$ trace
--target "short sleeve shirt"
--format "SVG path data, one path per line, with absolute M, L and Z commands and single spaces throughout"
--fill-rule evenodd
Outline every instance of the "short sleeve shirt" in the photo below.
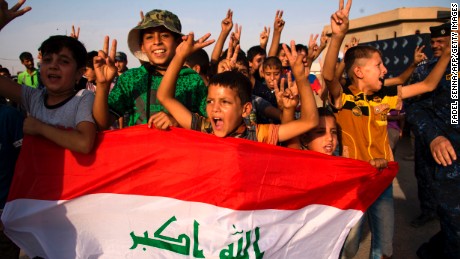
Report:
M 387 114 L 392 109 L 400 110 L 402 107 L 401 90 L 401 86 L 383 87 L 377 92 L 371 95 L 366 95 L 352 85 L 343 89 L 337 109 L 337 121 L 342 130 L 343 156 L 351 158 L 366 161 L 376 158 L 383 158 L 390 161 L 394 160 L 390 147 L 388 139 L 387 126 Z
M 85 121 L 95 123 L 92 114 L 92 110 L 94 99 L 94 93 L 91 92 L 85 89 L 78 91 L 75 95 L 70 97 L 66 100 L 56 105 L 50 106 L 46 104 L 46 100 L 47 96 L 46 89 L 35 89 L 22 85 L 22 104 L 25 110 L 33 117 L 45 123 L 62 128 L 76 128 L 79 123 Z

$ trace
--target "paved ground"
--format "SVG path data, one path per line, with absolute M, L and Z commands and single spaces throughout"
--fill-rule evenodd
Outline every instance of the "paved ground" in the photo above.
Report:
M 419 215 L 420 211 L 417 195 L 417 185 L 413 170 L 414 166 L 414 161 L 407 161 L 402 158 L 412 153 L 409 138 L 403 138 L 398 144 L 395 157 L 400 166 L 399 172 L 393 183 L 394 187 L 395 211 L 395 225 L 394 248 L 393 259 L 414 259 L 418 258 L 415 253 L 419 246 L 426 241 L 433 235 L 439 231 L 439 221 L 434 221 L 430 222 L 424 226 L 419 228 L 414 228 L 410 226 L 410 221 Z M 366 229 L 366 234 L 363 238 L 359 252 L 355 259 L 364 259 L 369 257 L 370 239 L 370 234 Z
M 431 222 L 424 226 L 419 228 L 414 228 L 410 226 L 410 221 L 419 215 L 420 211 L 417 195 L 417 185 L 413 170 L 414 161 L 407 161 L 402 158 L 412 153 L 409 138 L 403 138 L 398 144 L 395 157 L 400 166 L 400 170 L 394 182 L 395 214 L 395 226 L 394 249 L 393 259 L 416 259 L 417 257 L 415 253 L 417 249 L 422 243 L 426 241 L 439 230 L 439 222 L 435 221 Z M 365 259 L 369 257 L 370 239 L 370 232 L 366 229 L 360 249 L 355 259 Z M 21 259 L 28 259 L 28 257 L 22 254 Z

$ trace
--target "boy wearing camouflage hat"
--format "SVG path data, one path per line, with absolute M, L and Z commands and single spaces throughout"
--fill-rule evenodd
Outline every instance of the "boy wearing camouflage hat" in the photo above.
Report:
M 128 45 L 132 54 L 140 60 L 143 65 L 139 67 L 130 69 L 121 75 L 112 91 L 97 91 L 93 112 L 96 121 L 100 129 L 107 129 L 115 119 L 128 112 L 129 116 L 127 123 L 128 126 L 148 123 L 150 116 L 154 116 L 159 127 L 165 128 L 176 124 L 170 115 L 165 113 L 165 108 L 156 100 L 156 92 L 166 70 L 175 53 L 176 48 L 182 40 L 181 25 L 179 18 L 174 14 L 168 11 L 155 9 L 147 13 L 141 23 L 130 31 L 128 35 Z M 176 98 L 179 100 L 193 112 L 200 112 L 201 103 L 205 101 L 206 95 L 206 87 L 199 75 L 191 69 L 183 67 L 180 72 L 177 83 Z

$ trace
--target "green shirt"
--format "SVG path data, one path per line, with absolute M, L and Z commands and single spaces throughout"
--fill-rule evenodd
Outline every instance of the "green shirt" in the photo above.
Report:
M 130 126 L 147 123 L 150 116 L 159 111 L 166 111 L 164 107 L 160 104 L 156 98 L 156 93 L 163 76 L 157 72 L 152 75 L 150 91 L 150 110 L 149 115 L 147 110 L 148 80 L 149 73 L 144 66 L 130 69 L 121 75 L 118 79 L 108 98 L 109 107 L 111 112 L 118 117 L 120 117 L 127 113 L 129 114 L 129 120 L 126 125 Z M 178 77 L 175 97 L 193 113 L 199 113 L 203 115 L 203 109 L 199 108 L 206 101 L 207 89 L 201 78 L 193 69 L 183 67 L 181 70 Z
M 37 70 L 34 70 L 31 76 L 27 71 L 25 71 L 21 72 L 18 76 L 18 84 L 23 84 L 29 86 L 33 88 L 37 88 L 39 85 L 38 73 Z

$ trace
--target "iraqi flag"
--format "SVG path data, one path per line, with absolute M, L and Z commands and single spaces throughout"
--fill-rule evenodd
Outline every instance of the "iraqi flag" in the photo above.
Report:
M 70 152 L 41 138 L 25 137 L 7 204 L 2 216 L 6 234 L 31 257 L 56 258 L 286 258 L 337 258 L 347 234 L 368 207 L 392 181 L 398 169 L 397 163 L 390 163 L 389 169 L 379 172 L 365 162 L 306 151 L 289 149 L 233 138 L 222 138 L 177 128 L 167 131 L 150 130 L 144 125 L 116 131 L 107 131 L 99 135 L 97 146 L 92 154 L 84 155 Z

